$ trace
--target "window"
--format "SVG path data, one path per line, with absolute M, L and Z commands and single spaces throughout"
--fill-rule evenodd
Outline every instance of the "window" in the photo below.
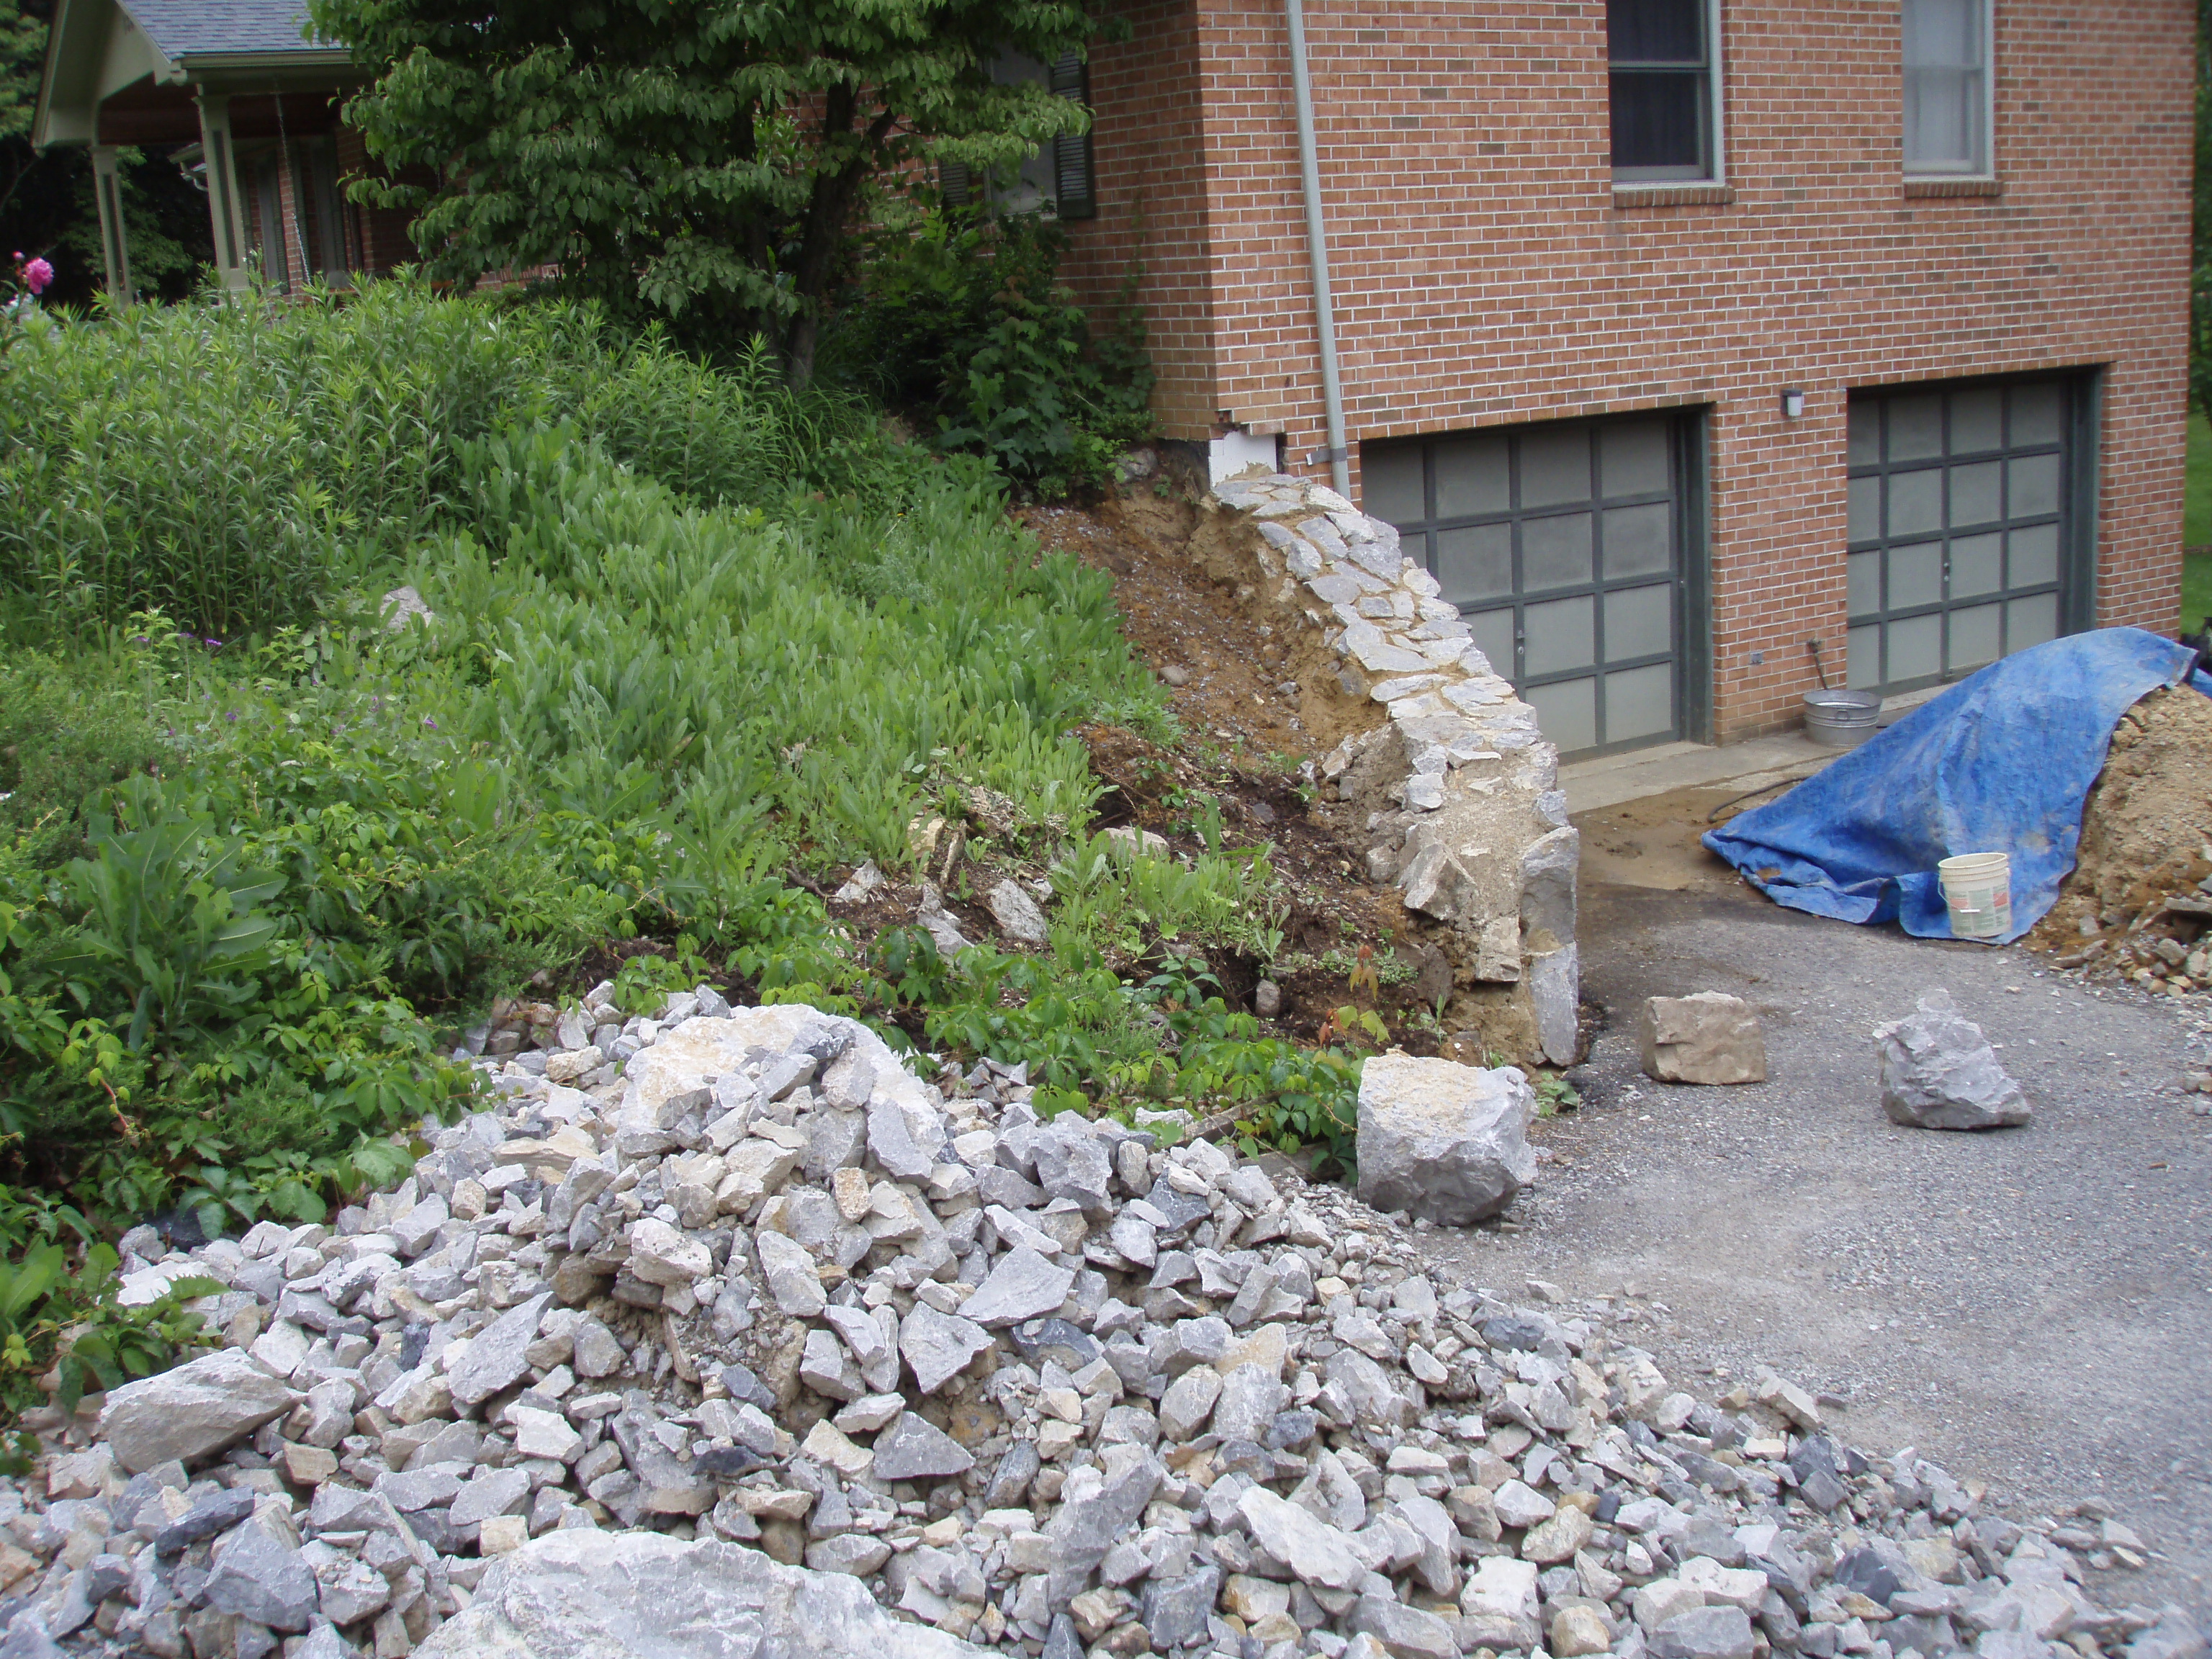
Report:
M 1990 173 L 1989 0 L 1903 0 L 1904 165 L 1908 173 L 1974 176 Z
M 1614 179 L 1625 183 L 1720 179 L 1719 143 L 1718 0 L 1608 0 L 1607 21 L 1610 76 L 1611 158 Z
M 1012 176 L 992 182 L 990 198 L 1001 213 L 1045 212 L 1061 219 L 1088 219 L 1097 216 L 1092 136 L 1086 132 L 1057 136 L 1047 147 L 1031 155 Z M 993 67 L 994 78 L 1002 84 L 1042 82 L 1052 94 L 1089 108 L 1088 64 L 1079 53 L 1068 54 L 1049 66 L 1007 50 Z M 957 204 L 969 199 L 977 185 L 971 168 L 954 161 L 940 167 L 940 182 L 947 199 Z

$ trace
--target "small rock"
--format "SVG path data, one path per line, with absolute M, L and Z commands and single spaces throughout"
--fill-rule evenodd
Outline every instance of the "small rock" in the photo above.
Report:
M 889 884 L 872 859 L 864 862 L 833 895 L 833 902 L 843 903 L 864 902 L 888 887 Z
M 1881 1060 L 1881 1099 L 1886 1114 L 1895 1123 L 1924 1128 L 1967 1130 L 2025 1125 L 2032 1115 L 2017 1083 L 2003 1071 L 1980 1028 L 1963 1018 L 1947 990 L 1936 989 L 1920 997 L 1917 1013 L 1877 1029 L 1874 1035 Z
M 1581 1604 L 1565 1607 L 1553 1616 L 1550 1627 L 1550 1651 L 1556 1659 L 1576 1659 L 1607 1651 L 1613 1640 L 1603 1615 L 1595 1609 Z
M 763 1225 L 757 1235 L 756 1244 L 766 1286 L 781 1311 L 793 1318 L 809 1319 L 819 1316 L 826 1304 L 818 1268 L 812 1256 L 800 1243 Z
M 1049 942 L 1048 922 L 1035 900 L 1017 882 L 1004 878 L 990 889 L 984 902 L 1003 935 L 1017 944 L 1042 947 Z
M 1765 1082 L 1767 1060 L 1757 1013 L 1741 998 L 1717 992 L 1699 992 L 1683 998 L 1650 997 L 1644 1001 L 1639 1016 L 1638 1029 L 1643 1070 L 1656 1080 L 1696 1085 L 1731 1085 Z
M 960 1317 L 986 1327 L 1003 1327 L 1059 1310 L 1074 1281 L 1074 1271 L 1054 1265 L 1033 1248 L 1020 1245 L 1001 1257 L 978 1290 L 960 1307 Z
M 973 1455 L 943 1431 L 927 1422 L 917 1412 L 904 1413 L 894 1425 L 877 1437 L 874 1445 L 874 1475 L 884 1480 L 937 1480 L 960 1475 L 974 1466 Z
M 1752 1659 L 1755 1642 L 1748 1615 L 1741 1607 L 1706 1606 L 1678 1613 L 1650 1633 L 1648 1646 L 1655 1659 Z

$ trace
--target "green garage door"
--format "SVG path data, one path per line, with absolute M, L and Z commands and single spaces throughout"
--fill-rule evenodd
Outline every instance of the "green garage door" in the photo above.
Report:
M 1363 507 L 1399 528 L 1407 554 L 1424 562 L 1468 621 L 1474 642 L 1537 713 L 1546 736 L 1567 755 L 1662 743 L 1686 730 L 1685 616 L 1691 423 L 1674 416 L 1556 423 L 1361 446 Z
M 1851 396 L 1849 422 L 1848 675 L 1851 687 L 1892 692 L 1960 678 L 1992 661 L 2077 628 L 2082 489 L 2076 479 L 2084 390 L 2076 380 L 2042 379 L 1924 386 Z

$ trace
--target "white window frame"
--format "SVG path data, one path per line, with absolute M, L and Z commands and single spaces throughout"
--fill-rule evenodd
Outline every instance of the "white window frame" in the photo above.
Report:
M 1954 180 L 1968 182 L 1990 182 L 1998 176 L 1995 153 L 1996 66 L 1996 0 L 1978 0 L 1981 55 L 1981 96 L 1979 100 L 1979 167 L 1970 162 L 1965 168 L 1914 163 L 1905 152 L 1904 117 L 1905 67 L 1900 58 L 1899 152 L 1903 176 L 1912 180 Z M 1911 0 L 1900 0 L 1899 40 L 1902 54 L 1904 34 L 1904 10 Z
M 1646 176 L 1614 170 L 1611 181 L 1617 191 L 1638 191 L 1717 186 L 1727 183 L 1727 64 L 1724 48 L 1723 20 L 1724 0 L 1705 0 L 1708 64 L 1708 112 L 1711 155 L 1709 172 L 1702 177 Z M 1608 53 L 1608 95 L 1611 69 Z

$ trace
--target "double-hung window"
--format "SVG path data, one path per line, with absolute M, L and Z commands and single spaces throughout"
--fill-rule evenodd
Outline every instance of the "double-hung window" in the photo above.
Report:
M 1908 174 L 1976 177 L 1990 175 L 1990 0 L 1903 0 L 1904 167 Z
M 1720 180 L 1722 112 L 1718 39 L 1719 0 L 1607 0 L 1612 177 L 1620 184 Z
M 1097 213 L 1095 167 L 1091 133 L 1088 131 L 1056 136 L 1028 157 L 1010 176 L 992 181 L 988 194 L 998 210 L 1006 213 L 1045 212 L 1063 220 L 1093 218 Z M 1069 53 L 1048 66 L 1010 49 L 1001 52 L 993 67 L 993 78 L 1001 84 L 1042 83 L 1054 96 L 1090 109 L 1088 65 L 1082 53 Z M 940 181 L 949 201 L 965 202 L 974 194 L 977 182 L 966 166 L 952 162 L 942 167 Z

